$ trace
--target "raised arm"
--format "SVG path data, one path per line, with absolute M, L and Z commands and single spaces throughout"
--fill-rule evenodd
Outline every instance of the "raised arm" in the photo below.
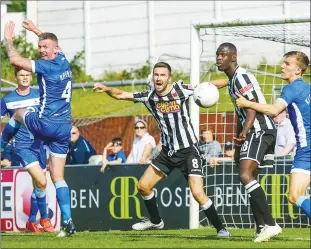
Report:
M 134 98 L 133 93 L 124 91 L 116 88 L 110 87 L 104 85 L 99 83 L 95 83 L 94 86 L 93 90 L 100 93 L 105 92 L 111 97 L 120 100 L 128 100 L 133 101 Z
M 23 27 L 29 31 L 30 31 L 34 33 L 38 36 L 40 36 L 40 35 L 42 32 L 35 26 L 31 20 L 27 20 L 27 19 L 23 21 Z
M 31 60 L 23 57 L 18 53 L 13 44 L 14 31 L 15 25 L 13 22 L 10 22 L 5 25 L 4 33 L 4 37 L 6 42 L 6 47 L 7 53 L 10 63 L 12 66 L 21 68 L 27 71 L 32 71 L 32 67 Z

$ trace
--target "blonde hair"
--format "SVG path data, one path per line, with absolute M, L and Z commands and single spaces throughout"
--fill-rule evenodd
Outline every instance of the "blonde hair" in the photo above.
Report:
M 289 51 L 291 52 L 287 52 L 283 57 L 287 58 L 290 57 L 295 57 L 296 61 L 297 61 L 297 65 L 300 67 L 302 71 L 301 75 L 304 74 L 307 69 L 309 65 L 309 60 L 308 56 L 304 53 L 299 51 Z

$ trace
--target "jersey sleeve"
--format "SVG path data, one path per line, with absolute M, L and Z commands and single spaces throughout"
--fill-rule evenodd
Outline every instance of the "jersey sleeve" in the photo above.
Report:
M 48 74 L 50 72 L 51 68 L 51 62 L 47 60 L 33 60 L 31 61 L 32 65 L 32 72 L 44 74 Z
M 293 102 L 297 96 L 297 90 L 291 85 L 287 85 L 283 87 L 280 97 L 278 99 L 282 101 L 287 106 Z
M 194 91 L 194 86 L 190 84 L 184 84 L 184 82 L 182 81 L 178 81 L 177 84 L 179 84 L 181 87 L 181 89 L 185 96 L 192 96 Z
M 254 86 L 257 85 L 258 85 L 258 83 L 257 79 L 253 75 L 245 73 L 246 74 L 238 74 L 235 83 L 235 89 L 236 93 L 240 94 L 248 100 L 253 100 L 254 98 L 257 99 L 257 94 L 256 94 Z
M 121 163 L 125 163 L 126 159 L 126 157 L 125 153 L 121 150 L 118 152 L 117 153 L 117 159 L 120 159 L 118 158 L 122 159 Z
M 141 92 L 134 92 L 133 94 L 133 98 L 134 96 L 133 100 L 135 103 L 138 102 L 147 102 L 149 98 L 150 94 L 150 91 L 145 91 Z
M 150 144 L 152 147 L 153 148 L 157 147 L 156 146 L 155 140 L 153 136 L 149 135 L 146 139 L 145 144 Z
M 3 97 L 1 100 L 1 118 L 3 118 L 7 113 L 8 112 L 5 100 L 4 99 Z
M 109 154 L 106 159 L 108 161 L 113 161 L 113 154 Z

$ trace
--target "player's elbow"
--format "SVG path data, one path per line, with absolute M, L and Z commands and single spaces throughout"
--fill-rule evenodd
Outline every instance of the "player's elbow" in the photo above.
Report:
M 15 57 L 11 56 L 10 58 L 9 56 L 9 61 L 11 65 L 17 67 L 18 66 L 17 63 L 17 59 Z
M 118 100 L 122 100 L 123 98 L 122 94 L 118 94 L 113 97 Z
M 272 109 L 270 112 L 270 116 L 274 117 L 273 118 L 279 115 L 279 113 L 277 109 Z

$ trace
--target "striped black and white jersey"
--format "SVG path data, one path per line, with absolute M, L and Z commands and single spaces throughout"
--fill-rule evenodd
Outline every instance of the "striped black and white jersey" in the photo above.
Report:
M 237 94 L 244 96 L 246 99 L 251 100 L 255 99 L 257 103 L 267 104 L 258 82 L 254 75 L 246 71 L 247 70 L 238 66 L 235 71 L 233 77 L 229 79 L 228 89 L 231 99 L 235 107 L 236 113 L 242 126 L 244 126 L 246 119 L 246 111 L 242 108 L 237 107 L 236 103 L 236 99 L 238 98 Z M 250 130 L 250 132 L 256 132 L 264 130 L 275 130 L 276 128 L 273 119 L 269 116 L 259 112 L 257 112 L 253 125 Z
M 171 150 L 178 150 L 189 147 L 193 144 L 197 144 L 198 142 L 190 118 L 188 98 L 192 95 L 194 90 L 192 86 L 184 84 L 183 81 L 179 81 L 172 84 L 172 90 L 165 96 L 159 96 L 154 89 L 142 92 L 133 92 L 134 102 L 142 102 L 148 109 L 158 122 L 158 125 L 161 132 L 161 145 Z

